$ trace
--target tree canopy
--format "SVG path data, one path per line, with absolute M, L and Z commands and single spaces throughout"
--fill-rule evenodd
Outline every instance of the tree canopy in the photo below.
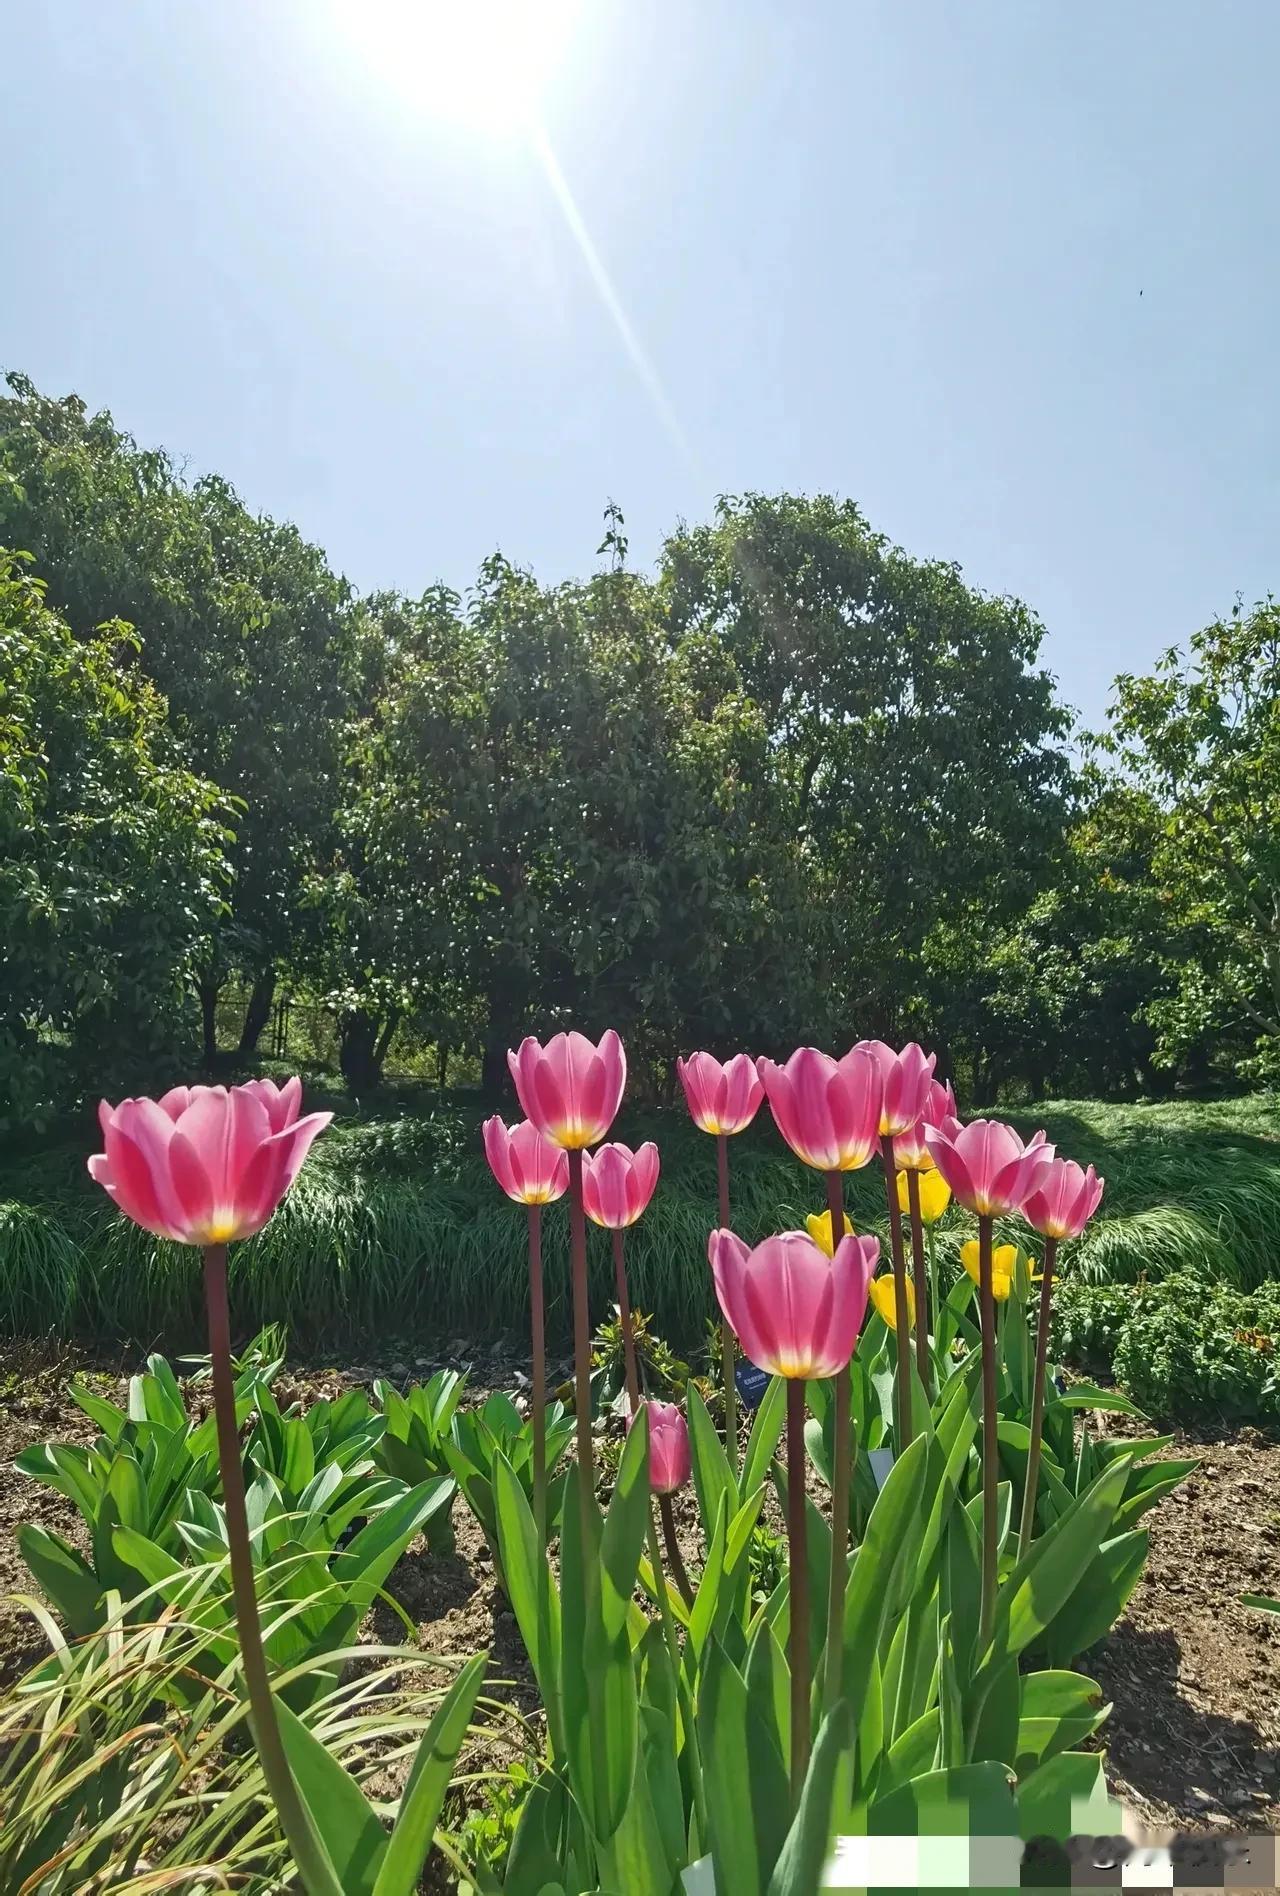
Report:
M 724 497 L 709 524 L 679 526 L 650 577 L 629 568 L 621 513 L 607 508 L 602 570 L 553 586 L 495 553 L 467 592 L 356 595 L 296 529 L 255 513 L 217 476 L 194 479 L 72 396 L 54 401 L 15 375 L 0 406 L 0 541 L 31 558 L 3 565 L 7 670 L 0 681 L 4 896 L 11 925 L 2 1045 L 24 1111 L 78 1096 L 129 1052 L 210 1066 L 251 1056 L 278 983 L 333 1015 L 349 1084 L 373 1085 L 396 1038 L 472 1059 L 496 1089 L 509 1043 L 525 1030 L 618 1025 L 659 1087 L 677 1052 L 695 1045 L 783 1052 L 802 1038 L 835 1047 L 862 1033 L 929 1038 L 973 1099 L 1071 1086 L 1116 1093 L 1274 1070 L 1280 1038 L 1280 618 L 1270 601 L 1197 634 L 1146 678 L 1121 677 L 1108 730 L 1070 750 L 1071 719 L 1041 661 L 1042 625 L 1027 605 L 975 589 L 952 563 L 915 559 L 874 531 L 850 500 L 786 494 Z M 244 1008 L 230 1046 L 216 1044 L 216 1002 L 228 982 Z

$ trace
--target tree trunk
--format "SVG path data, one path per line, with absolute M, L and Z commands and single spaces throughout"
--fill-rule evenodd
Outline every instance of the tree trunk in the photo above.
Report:
M 339 1024 L 340 1037 L 339 1060 L 342 1073 L 349 1091 L 354 1094 L 369 1090 L 377 1085 L 380 1076 L 376 1056 L 379 1027 L 378 1017 L 363 1010 L 353 1010 L 342 1015 Z
M 437 1045 L 437 1087 L 443 1091 L 447 1087 L 448 1077 L 449 1048 L 442 1044 Z
M 238 1049 L 240 1059 L 252 1059 L 256 1054 L 261 1035 L 270 1017 L 276 982 L 275 969 L 270 967 L 257 975 L 251 990 L 242 1027 Z
M 202 1030 L 202 1064 L 206 1070 L 213 1070 L 218 1062 L 216 1023 L 216 1012 L 221 983 L 210 980 L 201 980 L 196 984 L 201 1008 Z
M 379 1034 L 373 1052 L 373 1059 L 377 1081 L 381 1081 L 385 1061 L 395 1032 L 401 1018 L 401 1011 L 396 1008 L 391 1008 Z

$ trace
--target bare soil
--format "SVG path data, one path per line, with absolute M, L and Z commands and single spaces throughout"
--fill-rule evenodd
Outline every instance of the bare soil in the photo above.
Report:
M 1280 1593 L 1280 1444 L 1247 1428 L 1209 1436 L 1179 1433 L 1177 1453 L 1201 1456 L 1200 1470 L 1145 1518 L 1152 1534 L 1149 1564 L 1120 1624 L 1079 1663 L 1114 1704 L 1103 1734 L 1110 1786 L 1130 1813 L 1134 1832 L 1280 1830 L 1280 1619 L 1240 1605 L 1242 1592 Z M 36 1619 L 11 1595 L 32 1590 L 14 1538 L 19 1523 L 34 1520 L 83 1546 L 80 1520 L 69 1502 L 12 1471 L 12 1458 L 30 1443 L 48 1439 L 89 1442 L 94 1428 L 64 1393 L 70 1374 L 87 1370 L 120 1399 L 137 1360 L 12 1343 L 0 1349 L 0 1686 L 43 1654 L 46 1642 Z M 419 1540 L 391 1576 L 390 1589 L 415 1624 L 422 1648 L 441 1654 L 491 1653 L 490 1691 L 528 1716 L 538 1704 L 521 1640 L 478 1529 L 460 1500 L 453 1510 L 458 1549 L 450 1556 L 431 1556 Z M 466 1364 L 470 1353 L 460 1339 L 434 1358 L 405 1341 L 341 1365 L 310 1365 L 281 1376 L 280 1402 L 334 1393 L 383 1373 L 398 1382 L 422 1380 L 443 1363 Z M 499 1347 L 470 1355 L 470 1393 L 477 1399 L 495 1387 L 518 1388 L 527 1367 L 517 1350 Z M 510 1743 L 498 1732 L 484 1753 L 467 1759 L 470 1770 L 501 1769 L 513 1754 Z M 372 1618 L 369 1635 L 389 1642 L 405 1637 L 396 1615 L 382 1607 Z M 695 1555 L 692 1502 L 680 1496 L 679 1534 L 690 1562 Z M 450 1888 L 441 1865 L 435 1888 Z

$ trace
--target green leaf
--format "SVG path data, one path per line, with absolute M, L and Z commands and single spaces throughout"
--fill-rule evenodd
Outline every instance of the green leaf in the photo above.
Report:
M 693 1482 L 697 1496 L 705 1546 L 709 1546 L 723 1494 L 728 1515 L 735 1513 L 739 1504 L 739 1491 L 719 1436 L 695 1384 L 690 1382 L 687 1390 L 686 1411 L 690 1440 Z
M 418 1885 L 459 1751 L 465 1739 L 485 1673 L 488 1655 L 481 1653 L 472 1658 L 456 1678 L 433 1715 L 422 1738 L 402 1796 L 398 1814 L 373 1890 L 373 1896 L 412 1896 Z
M 750 1433 L 744 1459 L 740 1489 L 743 1494 L 749 1495 L 765 1481 L 769 1466 L 775 1454 L 784 1424 L 786 1407 L 785 1380 L 780 1377 L 773 1377 L 757 1409 Z
M 1049 1657 L 1056 1665 L 1066 1665 L 1110 1632 L 1138 1582 L 1147 1559 L 1149 1536 L 1146 1529 L 1136 1529 L 1103 1542 L 1081 1581 L 1049 1625 L 1043 1643 Z
M 761 1726 L 756 1727 L 758 1755 L 754 1764 L 765 1780 L 765 1809 L 756 1808 L 757 1787 L 753 1782 L 753 1759 L 748 1726 L 748 1694 L 744 1679 L 716 1642 L 709 1647 L 702 1670 L 698 1723 L 704 1789 L 718 1896 L 760 1896 L 785 1833 L 788 1816 L 787 1774 L 782 1758 Z M 770 1819 L 775 1825 L 780 1811 L 781 1820 L 769 1854 Z
M 636 1586 L 640 1556 L 645 1543 L 650 1508 L 648 1410 L 642 1407 L 626 1438 L 614 1490 L 607 1509 L 600 1546 L 602 1619 L 605 1638 L 612 1642 L 623 1629 Z
M 301 1801 L 335 1876 L 334 1888 L 344 1896 L 371 1896 L 387 1846 L 385 1831 L 356 1781 L 333 1756 L 326 1745 L 277 1697 L 276 1712 L 281 1738 Z M 409 1896 L 412 1885 L 395 1885 L 398 1896 L 401 1889 Z
M 1107 1793 L 1102 1758 L 1099 1754 L 1066 1751 L 1048 1761 L 1017 1788 L 1017 1820 L 1021 1838 L 1047 1837 L 1064 1839 L 1072 1835 L 1116 1836 L 1122 1831 L 1122 1809 Z
M 447 1478 L 434 1478 L 411 1490 L 365 1525 L 333 1560 L 331 1572 L 345 1590 L 360 1618 L 369 1610 L 378 1591 L 410 1541 L 431 1517 L 451 1502 L 454 1482 Z
M 1119 1390 L 1102 1388 L 1091 1382 L 1082 1381 L 1072 1383 L 1064 1393 L 1056 1397 L 1057 1403 L 1069 1409 L 1086 1409 L 1119 1413 L 1146 1420 L 1145 1413 Z
M 564 1746 L 561 1706 L 561 1601 L 548 1555 L 540 1545 L 537 1527 L 525 1493 L 507 1458 L 499 1452 L 495 1457 L 495 1491 L 497 1507 L 497 1530 L 508 1593 L 546 1708 L 553 1752 L 562 1757 Z
M 982 1671 L 989 1678 L 991 1670 L 1044 1632 L 1079 1585 L 1098 1551 L 1102 1534 L 1108 1528 L 1126 1480 L 1127 1465 L 1121 1461 L 1109 1469 L 1073 1504 L 1073 1508 L 1041 1536 L 1000 1589 L 990 1652 L 984 1656 Z
M 871 1835 L 945 1836 L 1016 1836 L 1017 1817 L 1009 1771 L 999 1762 L 980 1762 L 923 1774 L 875 1801 L 868 1810 L 867 1830 Z
M 102 1591 L 97 1577 L 80 1554 L 61 1538 L 31 1523 L 24 1523 L 17 1528 L 15 1536 L 19 1550 L 38 1585 L 76 1637 L 83 1636 L 96 1628 L 103 1619 Z
M 837 1814 L 845 1802 L 845 1771 L 841 1768 L 852 1745 L 852 1714 L 848 1702 L 843 1700 L 834 1706 L 824 1721 L 814 1746 L 796 1814 L 767 1886 L 767 1896 L 811 1896 L 817 1890 L 836 1826 Z

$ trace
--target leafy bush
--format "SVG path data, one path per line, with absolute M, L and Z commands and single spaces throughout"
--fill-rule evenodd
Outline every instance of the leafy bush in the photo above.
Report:
M 1180 1278 L 1142 1292 L 1135 1298 L 1133 1312 L 1117 1340 L 1114 1357 L 1115 1374 L 1141 1404 L 1156 1413 L 1184 1415 L 1191 1412 L 1234 1418 L 1253 1417 L 1280 1422 L 1280 1366 L 1276 1360 L 1280 1338 L 1280 1285 L 1271 1284 L 1246 1297 L 1224 1286 L 1208 1286 L 1193 1278 Z
M 1280 1421 L 1280 1283 L 1270 1282 L 1247 1294 L 1190 1273 L 1129 1289 L 1065 1282 L 1059 1288 L 1055 1312 L 1055 1345 L 1064 1360 L 1111 1372 L 1141 1406 L 1152 1415 Z

